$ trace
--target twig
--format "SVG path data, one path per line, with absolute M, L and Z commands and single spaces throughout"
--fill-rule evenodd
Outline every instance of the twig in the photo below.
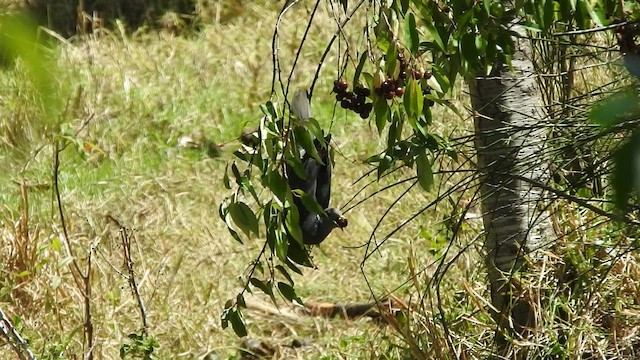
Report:
M 321 57 L 318 65 L 311 85 L 308 93 L 312 96 L 314 87 L 316 82 L 319 77 L 319 74 L 325 59 L 329 52 L 331 48 L 333 43 L 336 39 L 342 32 L 342 28 L 348 23 L 359 8 L 364 4 L 365 0 L 361 0 L 354 8 L 351 12 L 340 25 L 338 31 L 335 32 L 328 44 L 322 56 Z
M 284 92 L 285 103 L 287 98 L 290 84 L 291 84 L 291 79 L 293 75 L 298 60 L 302 51 L 303 46 L 305 43 L 307 37 L 315 16 L 317 10 L 321 1 L 322 0 L 317 0 L 309 19 L 306 28 L 295 56 L 294 61 L 292 65 L 290 73 L 287 79 L 287 84 L 286 88 Z
M 585 34 L 604 31 L 614 29 L 628 25 L 633 24 L 640 22 L 640 20 L 635 20 L 633 21 L 627 21 L 613 24 L 606 26 L 596 28 L 579 30 L 570 31 L 557 33 L 553 33 L 552 36 L 556 37 L 560 36 Z
M 22 360 L 35 360 L 36 358 L 29 348 L 27 343 L 20 335 L 7 317 L 3 310 L 0 307 L 0 331 L 10 345 L 19 357 Z
M 59 143 L 56 141 L 54 151 L 54 159 L 53 174 L 54 190 L 57 202 L 57 207 L 64 236 L 64 244 L 67 252 L 71 259 L 71 269 L 72 275 L 77 287 L 83 295 L 84 311 L 84 341 L 87 360 L 93 360 L 93 328 L 91 312 L 91 285 L 90 281 L 91 267 L 91 255 L 92 249 L 89 250 L 87 261 L 87 271 L 86 276 L 82 273 L 72 249 L 70 242 L 64 214 L 59 187 L 59 165 L 60 167 L 59 155 L 61 151 Z
M 136 280 L 133 262 L 131 254 L 131 241 L 132 235 L 128 232 L 126 227 L 122 226 L 117 220 L 110 216 L 108 217 L 118 225 L 123 246 L 123 251 L 125 266 L 128 272 L 127 279 L 133 295 L 136 300 L 140 314 L 142 323 L 142 331 L 143 335 L 147 335 L 148 329 L 148 324 L 145 307 L 139 292 L 139 287 Z
M 618 221 L 631 225 L 640 226 L 640 221 L 635 220 L 623 215 L 608 212 L 605 210 L 589 203 L 588 199 L 577 197 L 560 190 L 555 189 L 537 180 L 528 178 L 527 177 L 515 174 L 504 174 L 514 179 L 528 183 L 533 186 L 549 192 L 560 198 L 567 200 L 591 211 L 595 213 L 611 220 Z

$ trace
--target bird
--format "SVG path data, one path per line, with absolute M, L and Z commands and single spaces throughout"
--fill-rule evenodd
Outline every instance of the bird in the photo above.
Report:
M 293 190 L 299 189 L 303 191 L 316 201 L 324 209 L 324 214 L 319 214 L 311 211 L 304 206 L 300 197 L 294 195 L 294 203 L 299 213 L 299 225 L 302 232 L 304 245 L 316 245 L 321 244 L 335 228 L 344 228 L 348 225 L 348 221 L 340 210 L 329 206 L 331 191 L 332 161 L 329 149 L 332 134 L 328 134 L 322 139 L 315 139 L 314 144 L 319 156 L 320 162 L 309 154 L 304 152 L 301 161 L 305 175 L 305 179 L 298 176 L 289 165 L 285 167 L 289 186 Z M 304 121 L 310 117 L 310 106 L 307 91 L 301 90 L 295 94 L 291 110 L 294 116 Z

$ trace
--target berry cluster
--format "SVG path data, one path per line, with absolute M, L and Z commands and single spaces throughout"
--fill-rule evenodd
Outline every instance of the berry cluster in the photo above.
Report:
M 401 85 L 401 79 L 392 79 L 388 78 L 381 83 L 380 87 L 375 89 L 377 95 L 385 98 L 391 100 L 397 96 L 402 96 L 404 93 L 404 89 Z
M 336 93 L 336 100 L 340 102 L 341 107 L 345 109 L 351 110 L 359 114 L 362 119 L 368 118 L 372 109 L 373 105 L 372 103 L 367 103 L 366 99 L 370 94 L 370 90 L 362 86 L 354 86 L 353 92 L 347 91 L 348 83 L 342 80 L 335 80 L 334 85 L 333 92 Z
M 407 78 L 409 68 L 403 54 L 401 52 L 397 58 L 399 65 L 399 71 L 396 78 L 394 78 L 388 74 L 385 76 L 381 74 L 379 82 L 379 86 L 375 88 L 375 91 L 378 96 L 391 100 L 398 96 L 402 96 L 404 93 L 404 88 Z M 423 72 L 415 69 L 411 69 L 411 75 L 415 80 L 428 79 L 432 76 L 430 72 Z

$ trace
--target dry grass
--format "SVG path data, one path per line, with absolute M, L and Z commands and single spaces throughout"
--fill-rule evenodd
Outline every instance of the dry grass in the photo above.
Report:
M 97 358 L 116 358 L 129 333 L 139 333 L 141 325 L 136 304 L 127 284 L 119 230 L 110 217 L 133 232 L 132 255 L 142 298 L 148 311 L 149 333 L 159 341 L 159 358 L 195 358 L 212 350 L 228 355 L 235 354 L 240 341 L 229 331 L 221 330 L 219 316 L 225 300 L 233 298 L 242 285 L 239 278 L 258 251 L 262 240 L 256 239 L 242 246 L 234 242 L 217 216 L 217 206 L 226 193 L 221 180 L 224 167 L 236 142 L 226 144 L 221 159 L 212 159 L 197 150 L 177 148 L 180 136 L 198 134 L 221 143 L 234 139 L 246 123 L 254 123 L 260 117 L 257 105 L 268 98 L 270 75 L 270 36 L 275 15 L 257 17 L 264 9 L 257 8 L 233 24 L 210 26 L 193 39 L 153 33 L 129 36 L 117 31 L 101 31 L 82 39 L 61 43 L 54 56 L 60 69 L 55 75 L 68 110 L 63 126 L 71 136 L 60 156 L 60 189 L 70 244 L 82 271 L 87 271 L 86 255 L 92 249 L 91 302 Z M 25 106 L 19 92 L 4 92 L 2 110 L 12 124 L 21 124 L 18 135 L 3 131 L 2 171 L 12 175 L 2 179 L 3 216 L 2 249 L 5 276 L 0 294 L 3 308 L 21 322 L 18 326 L 40 356 L 53 358 L 61 348 L 67 358 L 80 355 L 82 347 L 83 292 L 74 282 L 57 207 L 52 198 L 51 164 L 54 149 L 35 113 Z M 294 277 L 300 295 L 305 299 L 331 301 L 363 301 L 372 295 L 360 271 L 363 249 L 353 247 L 365 243 L 383 209 L 398 193 L 390 192 L 351 212 L 349 232 L 337 232 L 313 254 L 318 270 L 307 269 L 304 276 Z M 251 335 L 286 344 L 293 338 L 311 338 L 313 347 L 299 351 L 298 357 L 356 357 L 378 349 L 369 340 L 389 336 L 389 331 L 365 319 L 352 322 L 298 316 L 290 317 L 260 307 L 246 314 Z M 340 111 L 335 119 L 334 138 L 342 154 L 336 166 L 335 204 L 344 204 L 358 188 L 351 183 L 367 170 L 360 161 L 378 145 L 377 133 L 361 120 Z M 432 222 L 426 217 L 392 240 L 368 262 L 366 270 L 376 295 L 389 293 L 411 277 L 405 264 L 410 251 L 420 269 L 427 249 L 415 235 L 418 227 Z M 333 110 L 328 93 L 333 77 L 328 66 L 313 102 L 316 115 L 326 126 Z M 305 49 L 311 60 L 302 61 L 296 83 L 307 83 L 322 50 L 321 43 L 309 43 Z M 427 195 L 419 193 L 390 217 L 380 230 L 384 235 L 406 217 L 409 209 L 425 201 Z M 281 47 L 284 58 L 291 58 L 302 29 L 294 25 L 285 27 Z M 14 88 L 19 82 L 11 72 L 2 75 L 3 89 Z M 264 304 L 266 300 L 259 296 L 251 298 L 250 304 Z M 28 196 L 29 209 L 24 209 L 21 190 Z M 4 348 L 3 357 L 9 356 L 10 348 Z M 289 306 L 279 301 L 285 314 Z M 292 16 L 301 17 L 307 14 L 304 10 Z M 406 287 L 397 295 L 406 297 Z
M 87 254 L 92 251 L 91 303 L 97 358 L 114 359 L 130 333 L 140 333 L 142 325 L 136 301 L 127 283 L 120 229 L 113 220 L 131 231 L 133 264 L 152 336 L 159 341 L 158 358 L 199 358 L 213 350 L 227 357 L 235 356 L 240 342 L 231 331 L 220 328 L 220 314 L 226 300 L 236 296 L 249 262 L 260 252 L 261 238 L 239 245 L 228 234 L 217 214 L 220 201 L 228 194 L 221 181 L 224 168 L 237 144 L 233 140 L 247 123 L 254 124 L 260 116 L 257 106 L 268 98 L 270 87 L 270 37 L 276 13 L 267 7 L 254 5 L 232 23 L 209 26 L 190 39 L 159 33 L 125 34 L 117 29 L 61 43 L 55 53 L 59 95 L 66 108 L 57 140 L 66 146 L 60 154 L 60 191 L 70 247 L 82 271 L 87 270 Z M 480 260 L 481 232 L 479 221 L 468 221 L 449 252 L 444 252 L 451 233 L 446 222 L 440 222 L 458 205 L 446 203 L 419 216 L 369 258 L 362 273 L 363 248 L 382 213 L 404 191 L 403 185 L 376 196 L 348 213 L 350 225 L 346 232 L 337 231 L 313 253 L 318 269 L 305 269 L 304 276 L 293 276 L 302 299 L 321 301 L 363 301 L 392 292 L 414 309 L 406 319 L 384 326 L 365 319 L 350 321 L 301 316 L 280 298 L 278 309 L 260 294 L 248 298 L 249 308 L 245 315 L 251 335 L 279 343 L 277 358 L 349 359 L 354 358 L 450 358 L 440 317 L 445 317 L 458 352 L 470 358 L 484 357 L 491 351 L 493 323 L 487 311 L 488 296 Z M 0 131 L 0 171 L 10 176 L 0 177 L 1 258 L 0 306 L 13 318 L 40 358 L 80 358 L 82 353 L 84 290 L 75 283 L 52 182 L 53 131 L 27 103 L 29 91 L 23 73 L 3 70 L 0 74 L 0 110 L 5 126 Z M 555 293 L 554 275 L 569 261 L 551 253 L 535 278 L 521 280 L 539 289 L 540 315 L 548 325 L 535 340 L 549 355 L 558 343 L 558 330 L 566 331 L 566 348 L 559 353 L 575 359 L 581 352 L 627 343 L 637 331 L 638 290 L 632 280 L 639 275 L 634 254 L 617 256 L 606 282 L 588 284 L 595 295 L 564 322 L 552 326 L 558 306 L 574 310 L 572 303 L 582 301 L 576 289 Z M 325 67 L 314 96 L 314 112 L 325 127 L 333 120 L 333 132 L 340 155 L 336 161 L 333 203 L 344 205 L 362 185 L 352 183 L 369 169 L 361 161 L 384 146 L 374 127 L 339 109 L 334 116 L 329 90 L 337 69 L 332 65 Z M 296 85 L 308 84 L 326 39 L 332 20 L 324 13 L 293 80 Z M 379 226 L 378 241 L 436 196 L 414 189 Z M 584 255 L 590 236 L 612 241 L 618 237 L 586 227 L 558 246 L 558 253 Z M 281 51 L 284 59 L 291 59 L 304 28 L 298 20 L 309 14 L 307 9 L 299 9 L 283 29 Z M 178 140 L 184 135 L 204 137 L 225 144 L 222 158 L 210 158 L 201 150 L 178 148 Z M 464 134 L 467 125 L 446 111 L 437 108 L 435 132 Z M 589 216 L 568 210 L 558 223 L 571 228 Z M 441 280 L 434 277 L 440 258 L 452 260 L 452 266 Z M 311 347 L 294 349 L 287 346 L 294 339 L 311 339 Z M 445 188 L 465 178 L 465 174 L 439 180 Z M 385 181 L 391 182 L 411 175 L 404 169 Z M 436 284 L 442 292 L 442 315 L 435 298 Z M 0 357 L 9 358 L 12 350 L 0 346 Z M 381 188 L 382 184 L 374 184 L 368 192 Z M 471 196 L 458 191 L 462 201 Z M 333 53 L 326 64 L 335 64 Z

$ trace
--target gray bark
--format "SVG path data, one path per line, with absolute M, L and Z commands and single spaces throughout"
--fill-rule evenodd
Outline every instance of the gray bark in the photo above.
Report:
M 518 280 L 530 261 L 535 261 L 535 251 L 544 243 L 550 228 L 550 224 L 540 202 L 542 195 L 541 190 L 534 188 L 524 179 L 528 178 L 543 182 L 547 175 L 547 166 L 543 156 L 546 132 L 538 122 L 543 118 L 542 103 L 527 42 L 516 43 L 517 50 L 512 59 L 512 70 L 506 67 L 495 67 L 490 75 L 480 75 L 468 80 L 472 101 L 476 134 L 477 166 L 480 173 L 483 219 L 486 235 L 485 244 L 486 258 L 492 303 L 496 310 L 494 316 L 500 328 L 514 335 L 526 337 L 529 329 L 535 327 L 535 317 L 531 301 L 526 297 L 527 292 Z

